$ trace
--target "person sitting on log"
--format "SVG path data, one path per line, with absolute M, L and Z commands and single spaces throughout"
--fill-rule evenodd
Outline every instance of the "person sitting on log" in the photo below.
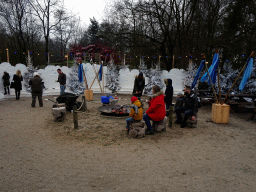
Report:
M 143 116 L 143 111 L 141 102 L 139 101 L 137 97 L 133 96 L 131 99 L 131 103 L 134 105 L 131 107 L 131 110 L 129 114 L 130 118 L 128 118 L 126 119 L 127 125 L 126 130 L 127 128 L 127 132 L 129 132 L 130 124 L 130 123 L 137 122 L 141 121 L 141 120 Z
M 189 86 L 185 86 L 184 91 L 183 89 L 185 97 L 184 98 L 184 106 L 180 107 L 179 107 L 174 110 L 177 116 L 177 121 L 176 119 L 175 123 L 181 124 L 181 128 L 184 128 L 186 125 L 186 121 L 188 120 L 189 116 L 193 116 L 191 118 L 191 120 L 195 120 L 195 118 L 197 113 L 198 107 L 198 99 L 196 95 L 191 91 L 191 87 Z M 184 116 L 182 120 L 182 117 L 182 113 L 184 113 Z
M 182 93 L 178 93 L 177 96 L 176 102 L 174 106 L 174 110 L 177 108 L 183 107 L 184 103 L 184 95 Z
M 143 119 L 145 122 L 147 126 L 147 129 L 145 133 L 147 135 L 153 135 L 154 133 L 154 131 L 150 122 L 150 120 L 152 120 L 156 122 L 161 121 L 165 118 L 166 112 L 165 107 L 165 103 L 164 99 L 165 97 L 159 86 L 156 85 L 152 87 L 153 97 L 150 101 L 146 102 L 149 104 L 149 108 L 147 109 L 146 113 L 143 117 Z

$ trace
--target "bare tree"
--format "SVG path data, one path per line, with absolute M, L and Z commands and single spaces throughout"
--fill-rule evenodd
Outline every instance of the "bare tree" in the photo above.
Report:
M 61 10 L 63 9 L 59 7 L 63 7 L 62 2 L 63 4 L 63 1 L 55 0 L 28 0 L 32 7 L 33 7 L 35 14 L 39 20 L 40 24 L 40 26 L 43 31 L 45 42 L 45 58 L 49 66 L 50 61 L 49 60 L 49 43 L 50 33 L 61 21 L 63 17 L 54 17 L 59 10 Z
M 40 35 L 41 34 L 37 32 L 36 27 L 36 22 L 32 15 L 30 4 L 25 0 L 21 0 L 17 1 L 13 0 L 9 0 L 7 1 L 3 1 L 0 5 L 0 15 L 3 26 L 5 26 L 8 36 L 9 34 L 9 39 L 12 43 L 14 47 L 15 51 L 15 52 L 19 57 L 19 61 L 17 62 L 25 62 L 25 55 L 27 54 L 27 50 L 31 50 L 34 41 L 36 38 L 37 40 Z

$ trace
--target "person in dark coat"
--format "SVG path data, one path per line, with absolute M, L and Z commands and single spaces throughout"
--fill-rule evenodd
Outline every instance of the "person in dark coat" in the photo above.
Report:
M 34 75 L 34 77 L 30 79 L 29 84 L 31 86 L 32 102 L 31 106 L 34 107 L 35 107 L 36 100 L 36 96 L 38 96 L 39 104 L 40 107 L 43 107 L 42 94 L 42 80 L 39 75 L 39 74 L 35 72 Z
M 139 98 L 140 96 L 141 98 L 145 85 L 145 77 L 144 77 L 142 72 L 140 72 L 138 76 L 135 76 L 134 86 L 133 91 L 133 95 Z
M 181 128 L 184 128 L 186 125 L 186 121 L 187 121 L 189 116 L 193 116 L 191 118 L 191 120 L 195 120 L 196 115 L 198 110 L 197 105 L 198 107 L 198 99 L 196 95 L 191 91 L 191 87 L 189 86 L 185 86 L 184 91 L 184 95 L 185 95 L 184 99 L 184 103 L 183 107 L 176 108 L 175 111 L 175 112 L 177 116 L 177 121 L 176 119 L 175 123 L 181 124 Z M 184 113 L 184 117 L 182 120 L 182 113 Z
M 58 79 L 59 80 L 55 81 L 60 83 L 60 95 L 64 94 L 65 93 L 66 83 L 66 74 L 65 74 L 60 70 L 62 69 L 57 69 L 58 74 L 59 73 Z
M 19 100 L 20 98 L 20 91 L 22 90 L 22 86 L 21 81 L 23 81 L 23 76 L 22 78 L 21 71 L 19 70 L 17 70 L 15 75 L 13 76 L 14 86 L 16 98 L 16 100 Z
M 153 97 L 150 101 L 147 101 L 148 105 L 149 103 L 149 108 L 147 109 L 146 114 L 143 115 L 143 121 L 144 119 L 146 126 L 147 124 L 147 129 L 145 133 L 147 135 L 153 135 L 154 133 L 154 131 L 150 122 L 150 120 L 157 121 L 162 121 L 165 117 L 166 114 L 165 105 L 163 91 L 161 91 L 160 87 L 156 85 L 152 87 Z
M 4 95 L 6 95 L 6 94 L 10 95 L 10 87 L 9 89 L 10 83 L 10 77 L 8 72 L 4 71 L 4 74 L 2 78 L 3 79 L 4 91 L 5 91 Z
M 166 115 L 168 118 L 169 114 L 169 109 L 172 104 L 173 96 L 173 91 L 172 80 L 170 79 L 164 79 L 164 81 L 166 85 L 165 96 L 166 111 Z

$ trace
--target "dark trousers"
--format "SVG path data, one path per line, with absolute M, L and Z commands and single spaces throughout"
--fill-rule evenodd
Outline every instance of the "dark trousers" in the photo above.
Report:
M 4 92 L 5 96 L 7 93 L 10 94 L 10 91 L 9 86 L 8 86 L 4 87 L 5 94 Z
M 15 90 L 16 100 L 19 100 L 20 98 L 20 90 Z
M 40 108 L 41 107 L 43 106 L 42 95 L 42 91 L 35 91 L 33 92 L 32 93 L 32 102 L 31 106 L 34 107 L 35 107 L 36 100 L 36 96 L 38 96 L 39 104 Z
M 166 117 L 170 116 L 169 115 L 169 109 L 171 105 L 172 104 L 167 104 L 166 102 Z
M 187 121 L 189 116 L 193 114 L 193 110 L 189 109 L 188 109 L 185 107 L 179 107 L 181 108 L 177 108 L 176 107 L 175 112 L 177 116 L 177 122 L 181 122 L 181 124 L 186 125 L 186 121 Z M 180 114 L 184 113 L 184 117 L 182 120 L 182 115 Z
M 143 120 L 145 121 L 145 125 L 146 124 L 148 129 L 146 130 L 152 130 L 153 129 L 151 124 L 150 121 L 151 120 L 153 120 L 147 115 L 149 114 L 145 114 L 144 116 L 143 114 Z

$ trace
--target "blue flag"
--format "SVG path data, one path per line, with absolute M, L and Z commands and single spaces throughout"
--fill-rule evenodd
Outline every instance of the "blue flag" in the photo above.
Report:
M 196 75 L 193 82 L 191 86 L 192 90 L 194 88 L 196 84 L 198 79 L 199 79 L 200 75 L 200 73 L 202 70 L 205 64 L 205 59 L 203 59 L 203 61 L 202 59 Z
M 101 82 L 102 80 L 102 66 L 101 64 L 100 69 L 98 73 L 99 79 Z
M 239 88 L 240 91 L 244 91 L 243 90 L 252 72 L 253 64 L 253 58 L 250 57 L 249 59 L 248 57 L 246 69 L 245 71 L 241 82 Z
M 83 64 L 80 64 L 78 68 L 78 76 L 80 84 L 82 81 L 83 83 Z
M 212 63 L 212 64 L 209 69 L 209 73 L 213 84 L 215 84 L 216 80 L 218 66 L 219 62 L 218 54 L 217 52 L 214 56 Z M 208 76 L 208 73 L 207 72 L 202 76 L 201 81 L 202 82 L 206 82 L 204 81 L 208 80 L 208 84 L 210 85 L 210 80 Z

